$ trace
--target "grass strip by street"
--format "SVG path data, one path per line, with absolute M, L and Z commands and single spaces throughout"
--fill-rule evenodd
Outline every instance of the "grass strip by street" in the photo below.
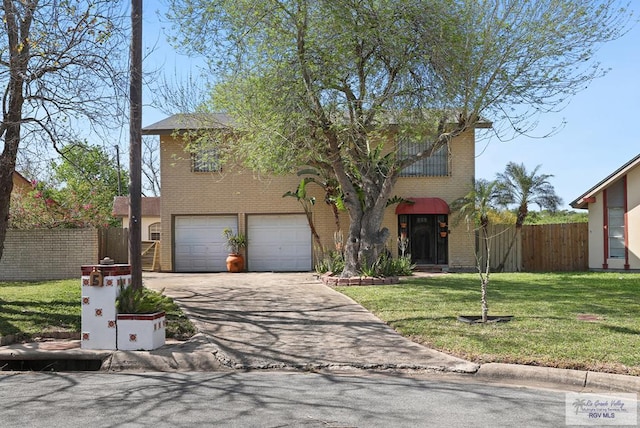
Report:
M 14 335 L 19 340 L 25 340 L 51 332 L 66 332 L 79 333 L 81 329 L 81 287 L 78 279 L 34 282 L 0 282 L 0 336 Z M 195 334 L 195 328 L 176 304 L 169 298 L 164 295 L 162 309 L 166 312 L 167 326 L 167 337 L 183 340 L 188 338 Z
M 480 281 L 477 274 L 447 274 L 425 277 L 406 277 L 397 285 L 354 287 L 336 287 L 337 290 L 354 299 L 403 335 L 432 348 L 479 363 L 495 362 L 523 364 L 635 375 L 640 374 L 640 274 L 586 273 L 524 273 L 492 274 L 488 288 L 489 315 L 514 315 L 513 321 L 503 323 L 469 324 L 456 320 L 459 315 L 480 315 Z

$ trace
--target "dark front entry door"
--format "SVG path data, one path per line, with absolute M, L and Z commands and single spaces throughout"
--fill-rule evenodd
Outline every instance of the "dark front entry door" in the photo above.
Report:
M 447 215 L 416 214 L 407 216 L 406 235 L 409 239 L 409 251 L 411 255 L 413 263 L 419 264 L 448 264 L 448 234 L 446 233 L 442 236 L 441 232 L 447 232 Z M 402 225 L 400 225 L 400 234 L 402 234 Z

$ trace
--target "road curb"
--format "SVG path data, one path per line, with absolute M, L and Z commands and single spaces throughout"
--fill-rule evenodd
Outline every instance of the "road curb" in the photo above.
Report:
M 612 374 L 597 372 L 588 372 L 586 385 L 588 388 L 605 389 L 614 390 L 620 392 L 625 392 L 640 393 L 640 377 L 636 376 L 631 376 L 616 374 Z
M 482 379 L 488 379 L 496 381 L 533 382 L 554 386 L 566 386 L 590 389 L 607 390 L 619 392 L 625 392 L 640 393 L 640 377 L 587 371 L 523 365 L 495 363 L 488 363 L 482 365 L 474 377 Z

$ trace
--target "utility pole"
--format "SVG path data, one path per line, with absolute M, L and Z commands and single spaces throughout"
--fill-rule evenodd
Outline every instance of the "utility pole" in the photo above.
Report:
M 129 222 L 129 261 L 131 266 L 132 282 L 132 287 L 142 288 L 141 226 L 141 148 L 142 96 L 142 0 L 131 0 L 131 21 L 132 35 L 130 51 L 130 178 L 129 195 L 130 201 Z

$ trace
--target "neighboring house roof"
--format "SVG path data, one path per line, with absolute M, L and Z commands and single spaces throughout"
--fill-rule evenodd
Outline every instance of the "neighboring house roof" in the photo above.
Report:
M 570 206 L 577 209 L 587 209 L 589 202 L 592 202 L 596 194 L 605 189 L 622 177 L 628 173 L 628 171 L 639 165 L 640 165 L 640 154 L 639 154 L 612 173 L 579 197 L 570 203 Z
M 233 127 L 234 123 L 233 119 L 228 114 L 222 113 L 192 113 L 188 114 L 176 114 L 162 120 L 146 127 L 142 128 L 142 134 L 147 135 L 169 135 L 178 130 L 216 129 L 221 129 Z
M 141 197 L 141 215 L 151 217 L 160 217 L 160 209 L 161 197 Z M 117 196 L 114 198 L 113 211 L 113 215 L 117 217 L 129 217 L 129 196 Z
M 24 192 L 31 191 L 34 187 L 32 183 L 17 171 L 14 171 L 12 175 L 13 184 L 14 192 Z

